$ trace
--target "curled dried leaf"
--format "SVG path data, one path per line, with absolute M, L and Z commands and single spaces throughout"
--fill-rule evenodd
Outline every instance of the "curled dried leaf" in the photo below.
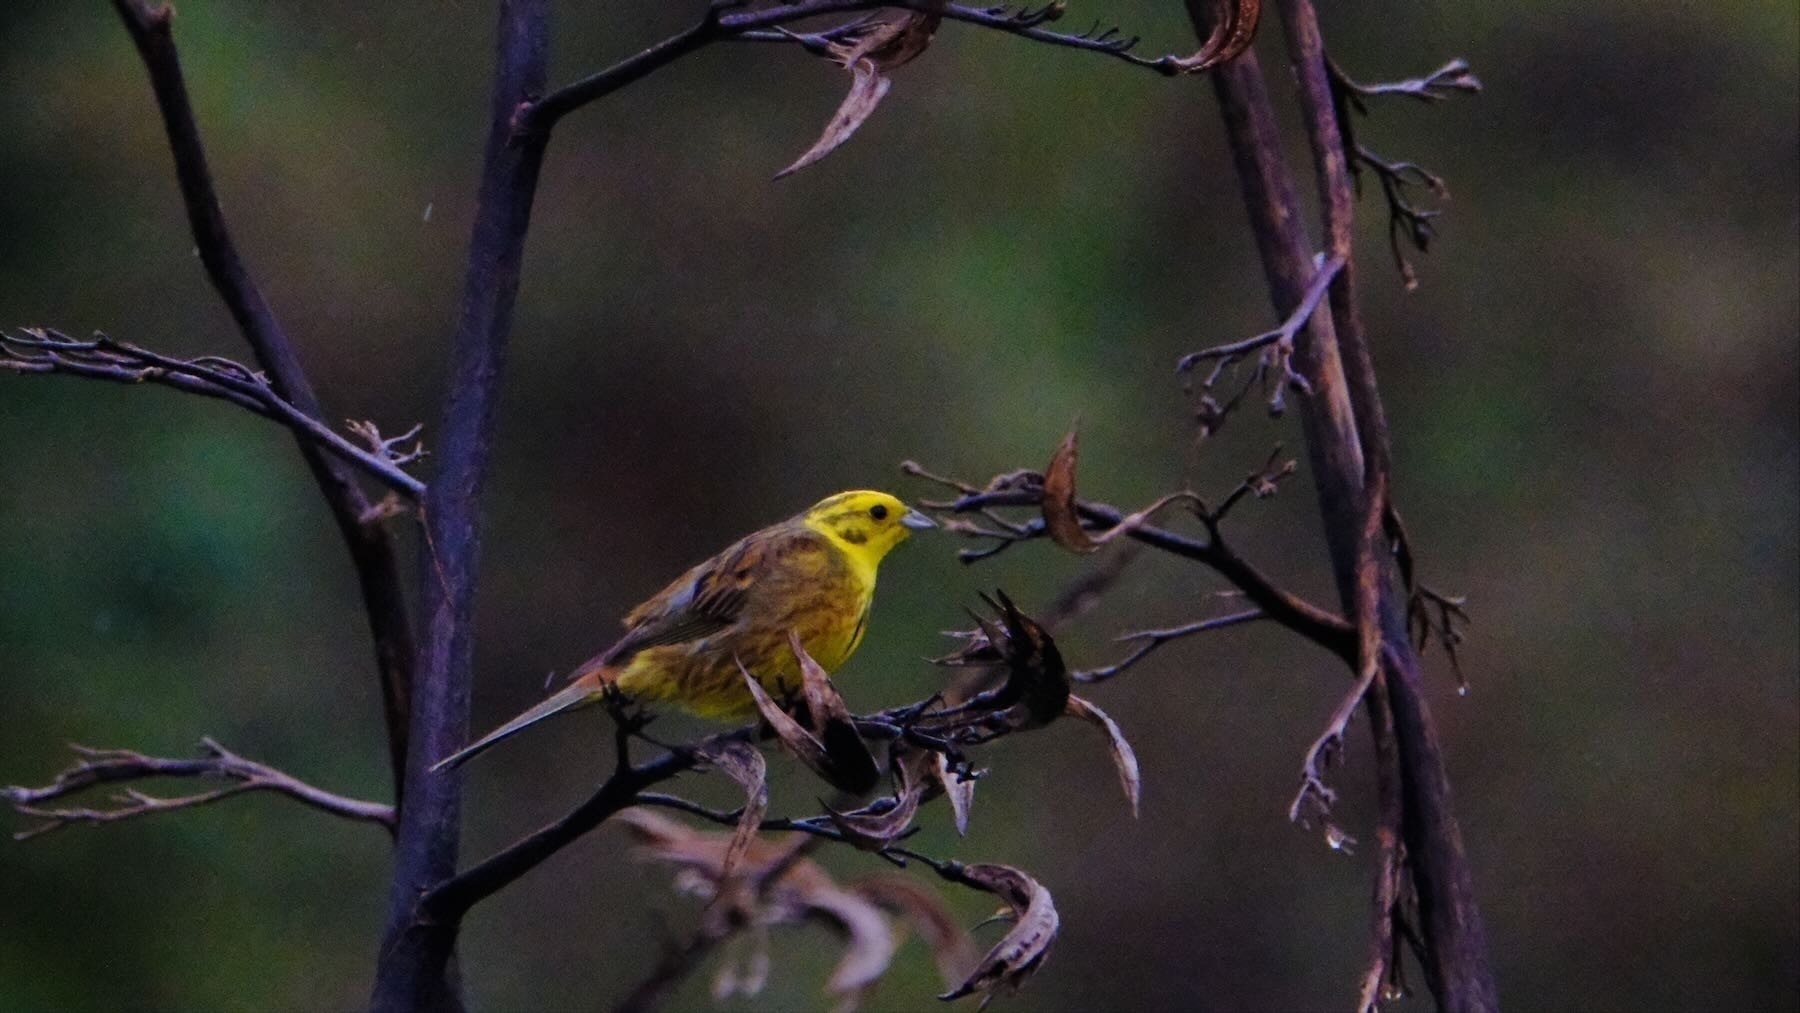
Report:
M 1230 61 L 1246 50 L 1254 39 L 1260 17 L 1260 0 L 1209 0 L 1212 29 L 1196 53 L 1186 58 L 1164 57 L 1159 65 L 1167 74 L 1199 73 Z
M 722 881 L 730 879 L 749 848 L 768 809 L 769 793 L 766 781 L 766 759 L 754 746 L 739 740 L 702 748 L 697 754 L 709 765 L 730 777 L 744 788 L 746 801 L 723 859 L 718 878 Z
M 1100 708 L 1081 697 L 1071 694 L 1067 702 L 1067 714 L 1100 727 L 1108 736 L 1110 752 L 1123 790 L 1129 802 L 1134 819 L 1138 816 L 1141 791 L 1141 781 L 1139 765 L 1132 748 L 1116 722 Z
M 733 937 L 714 977 L 711 990 L 712 998 L 718 1003 L 735 996 L 753 997 L 760 994 L 767 983 L 771 964 L 768 947 L 768 934 L 766 928 L 759 926 L 755 931 Z
M 936 891 L 912 878 L 898 874 L 877 874 L 852 882 L 848 888 L 902 919 L 903 923 L 917 932 L 930 949 L 946 989 L 953 988 L 971 973 L 978 956 L 972 939 Z
M 941 20 L 940 15 L 909 12 L 895 18 L 873 22 L 853 38 L 831 43 L 829 56 L 852 74 L 851 88 L 836 112 L 812 147 L 773 178 L 779 180 L 815 163 L 845 143 L 872 114 L 892 86 L 888 72 L 912 60 L 927 48 Z
M 750 849 L 741 879 L 753 888 L 730 894 L 733 903 L 743 905 L 737 920 L 715 919 L 708 930 L 733 943 L 714 981 L 714 996 L 753 995 L 763 986 L 768 970 L 766 930 L 771 926 L 823 919 L 845 938 L 846 948 L 826 987 L 832 992 L 853 1000 L 873 985 L 888 968 L 901 940 L 887 918 L 884 905 L 878 892 L 843 887 L 819 864 L 794 853 L 812 837 L 781 844 L 759 837 Z M 725 896 L 721 866 L 730 845 L 725 834 L 697 829 L 643 808 L 629 808 L 616 817 L 642 842 L 638 857 L 667 862 L 681 869 L 677 882 L 687 882 L 700 897 Z
M 827 815 L 848 842 L 862 851 L 882 851 L 904 836 L 917 812 L 923 792 L 923 784 L 914 782 L 903 785 L 894 797 L 878 799 L 868 807 L 850 812 L 842 812 L 822 803 Z
M 1041 508 L 1047 533 L 1058 546 L 1073 552 L 1086 555 L 1117 539 L 1128 536 L 1170 505 L 1179 502 L 1200 505 L 1199 497 L 1187 490 L 1165 495 L 1144 508 L 1124 517 L 1110 528 L 1096 534 L 1082 528 L 1075 486 L 1078 455 L 1078 433 L 1072 429 L 1055 451 L 1043 477 Z
M 1015 921 L 1012 928 L 981 960 L 972 973 L 956 988 L 939 996 L 945 1000 L 953 1000 L 978 992 L 983 993 L 982 1009 L 1001 991 L 1014 992 L 1042 965 L 1056 937 L 1060 923 L 1050 892 L 1029 875 L 1013 867 L 995 864 L 978 864 L 956 868 L 954 877 L 967 885 L 1000 896 L 1011 909 Z
M 858 892 L 844 889 L 834 884 L 820 884 L 800 895 L 802 903 L 814 911 L 838 923 L 846 939 L 846 948 L 827 984 L 828 990 L 836 994 L 847 995 L 858 993 L 874 984 L 888 968 L 900 943 L 887 919 L 872 900 Z
M 851 726 L 848 730 L 848 740 L 854 740 L 854 746 L 840 733 L 833 735 L 832 749 L 775 702 L 762 687 L 758 680 L 739 661 L 738 667 L 759 713 L 770 726 L 785 749 L 833 786 L 858 794 L 868 792 L 880 776 L 872 758 Z
M 790 631 L 790 645 L 801 668 L 803 696 L 813 731 L 823 747 L 829 770 L 819 772 L 827 781 L 842 790 L 861 796 L 874 789 L 881 774 L 872 755 L 856 729 L 854 717 L 824 670 L 806 651 L 797 634 Z
M 1058 446 L 1044 472 L 1041 510 L 1049 536 L 1059 546 L 1069 551 L 1082 554 L 1092 553 L 1099 545 L 1082 529 L 1076 503 L 1075 476 L 1078 457 L 1078 434 L 1072 428 Z

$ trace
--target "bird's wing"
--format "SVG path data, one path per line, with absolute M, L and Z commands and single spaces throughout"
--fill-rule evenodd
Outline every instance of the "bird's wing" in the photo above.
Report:
M 780 529 L 768 529 L 744 538 L 711 559 L 690 569 L 658 594 L 635 608 L 625 617 L 626 633 L 617 643 L 575 670 L 573 678 L 599 667 L 620 663 L 651 647 L 695 641 L 727 628 L 742 615 L 752 589 L 772 561 L 785 554 L 797 533 Z

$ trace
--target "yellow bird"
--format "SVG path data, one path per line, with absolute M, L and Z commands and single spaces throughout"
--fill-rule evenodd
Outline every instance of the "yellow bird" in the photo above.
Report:
M 865 632 L 880 562 L 914 530 L 934 527 L 936 523 L 890 494 L 874 491 L 848 491 L 827 498 L 801 514 L 753 533 L 683 574 L 660 593 L 633 609 L 624 619 L 627 632 L 617 643 L 574 670 L 566 687 L 433 767 L 434 771 L 452 767 L 554 714 L 596 702 L 613 692 L 646 704 L 670 700 L 703 717 L 730 719 L 754 712 L 754 703 L 738 669 L 739 661 L 773 694 L 799 683 L 799 666 L 787 638 L 794 631 L 809 654 L 829 673 L 845 662 L 860 644 Z

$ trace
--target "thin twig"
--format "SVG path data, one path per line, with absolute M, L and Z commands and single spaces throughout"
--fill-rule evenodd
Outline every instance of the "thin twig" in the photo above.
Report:
M 680 797 L 661 793 L 642 792 L 637 795 L 633 804 L 675 810 L 722 825 L 736 827 L 743 810 L 725 811 L 707 807 Z M 828 816 L 819 815 L 802 818 L 768 818 L 758 824 L 758 832 L 791 832 L 804 834 L 826 841 L 844 844 L 852 843 L 843 833 L 832 825 Z M 935 868 L 947 862 L 899 845 L 889 845 L 873 853 L 899 867 L 905 867 L 908 860 L 920 861 Z
M 1435 70 L 1421 77 L 1392 82 L 1366 84 L 1355 81 L 1333 60 L 1328 59 L 1326 64 L 1333 86 L 1358 98 L 1358 113 L 1367 112 L 1360 100 L 1364 98 L 1387 96 L 1405 96 L 1430 104 L 1446 100 L 1458 94 L 1479 94 L 1483 87 L 1465 59 L 1454 58 Z
M 1309 87 L 1329 93 L 1337 137 L 1317 137 L 1321 143 L 1331 143 L 1346 163 L 1359 193 L 1363 169 L 1374 172 L 1388 206 L 1390 254 L 1407 290 L 1417 287 L 1417 276 L 1402 247 L 1409 244 L 1420 253 L 1426 253 L 1437 231 L 1434 221 L 1442 212 L 1415 204 L 1409 190 L 1424 189 L 1440 200 L 1448 200 L 1449 190 L 1441 177 L 1413 163 L 1384 159 L 1357 140 L 1356 116 L 1368 115 L 1367 98 L 1386 95 L 1406 96 L 1431 104 L 1459 94 L 1478 94 L 1482 86 L 1465 61 L 1456 58 L 1424 77 L 1397 82 L 1367 85 L 1354 81 L 1334 62 L 1324 56 L 1321 43 L 1318 60 L 1308 62 L 1315 83 Z M 1317 38 L 1316 29 L 1307 33 L 1310 38 Z M 1347 209 L 1339 213 L 1347 219 Z M 1333 171 L 1341 174 L 1341 165 Z
M 1359 175 L 1364 168 L 1372 171 L 1380 184 L 1389 212 L 1388 236 L 1391 256 L 1406 288 L 1410 290 L 1418 287 L 1417 275 L 1403 249 L 1408 243 L 1421 254 L 1429 252 L 1430 243 L 1437 236 L 1435 219 L 1442 215 L 1441 209 L 1423 207 L 1415 203 L 1411 191 L 1421 188 L 1441 200 L 1449 199 L 1449 190 L 1442 177 L 1412 162 L 1385 160 L 1365 145 L 1357 144 L 1351 168 Z
M 1071 679 L 1081 683 L 1098 683 L 1116 677 L 1170 641 L 1268 618 L 1262 609 L 1252 609 L 1198 621 L 1171 628 L 1143 630 L 1125 634 L 1117 638 L 1120 642 L 1137 642 L 1137 646 L 1123 658 L 1107 666 L 1071 673 Z
M 1246 498 L 1266 499 L 1275 495 L 1281 482 L 1295 474 L 1297 470 L 1297 462 L 1293 460 L 1280 461 L 1285 447 L 1277 443 L 1262 467 L 1249 475 L 1227 495 L 1217 508 L 1200 512 L 1201 518 L 1216 540 L 1221 540 L 1220 526 L 1237 504 Z
M 420 896 L 453 875 L 458 863 L 462 797 L 460 776 L 432 771 L 431 765 L 461 745 L 467 732 L 474 649 L 473 627 L 483 525 L 481 499 L 490 463 L 527 235 L 549 134 L 520 128 L 519 113 L 545 91 L 550 47 L 550 0 L 503 0 L 499 5 L 487 134 L 439 423 L 433 431 L 437 471 L 422 517 L 427 559 L 419 568 L 419 610 L 425 624 L 420 640 L 417 687 L 410 713 L 411 746 L 407 755 L 408 800 L 401 808 L 385 928 L 370 1004 L 375 1013 L 462 1008 L 458 985 L 450 971 L 456 936 L 455 926 L 421 924 L 417 917 Z
M 265 791 L 281 794 L 321 811 L 355 821 L 376 823 L 392 833 L 395 825 L 392 806 L 354 799 L 319 789 L 273 767 L 237 755 L 210 738 L 202 738 L 198 759 L 174 759 L 154 757 L 128 750 L 91 748 L 71 744 L 78 762 L 59 773 L 50 784 L 38 787 L 11 786 L 0 790 L 0 794 L 17 813 L 43 821 L 39 825 L 14 834 L 14 840 L 25 840 L 78 824 L 102 824 L 203 805 L 248 792 Z M 45 806 L 91 787 L 156 778 L 195 778 L 228 782 L 216 789 L 178 797 L 155 796 L 130 787 L 112 798 L 116 805 L 108 808 Z
M 1311 384 L 1292 367 L 1296 336 L 1310 321 L 1345 262 L 1343 255 L 1334 254 L 1324 260 L 1315 272 L 1299 304 L 1277 328 L 1237 342 L 1213 347 L 1185 355 L 1177 363 L 1177 371 L 1187 373 L 1201 362 L 1215 361 L 1214 367 L 1201 383 L 1202 389 L 1211 390 L 1224 371 L 1250 353 L 1260 351 L 1259 364 L 1252 381 L 1263 380 L 1271 389 L 1268 406 L 1271 415 L 1280 416 L 1285 410 L 1285 391 L 1290 387 L 1303 393 L 1311 394 Z M 1233 398 L 1228 404 L 1202 416 L 1201 421 L 1208 431 L 1216 431 L 1238 398 Z
M 1435 641 L 1445 651 L 1458 684 L 1459 694 L 1467 695 L 1468 683 L 1460 662 L 1458 651 L 1466 636 L 1464 630 L 1471 620 L 1466 610 L 1467 597 L 1447 595 L 1421 583 L 1415 586 L 1408 602 L 1408 622 L 1415 646 L 1422 650 Z
M 229 402 L 294 429 L 296 436 L 359 468 L 397 492 L 415 500 L 423 495 L 426 486 L 401 468 L 423 454 L 422 446 L 401 451 L 397 445 L 418 435 L 416 427 L 396 439 L 383 439 L 371 423 L 352 423 L 352 432 L 371 443 L 365 450 L 280 397 L 265 375 L 233 361 L 214 356 L 186 359 L 170 357 L 100 334 L 85 342 L 49 328 L 25 328 L 16 334 L 0 331 L 0 370 L 23 374 L 58 374 L 104 380 L 122 384 L 156 384 Z

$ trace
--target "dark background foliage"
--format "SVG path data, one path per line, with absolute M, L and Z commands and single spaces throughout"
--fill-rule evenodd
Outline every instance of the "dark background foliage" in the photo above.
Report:
M 1482 98 L 1434 108 L 1382 102 L 1362 139 L 1446 173 L 1456 196 L 1415 295 L 1389 282 L 1378 203 L 1362 208 L 1367 309 L 1397 443 L 1397 492 L 1432 580 L 1473 595 L 1470 697 L 1440 678 L 1437 707 L 1504 996 L 1515 1009 L 1793 1008 L 1800 985 L 1797 298 L 1796 14 L 1791 3 L 1423 5 L 1385 1 L 1326 12 L 1335 56 L 1367 80 L 1410 75 L 1462 54 L 1489 86 Z M 842 73 L 789 47 L 716 47 L 576 117 L 553 148 L 530 242 L 502 426 L 479 624 L 477 724 L 535 699 L 543 678 L 609 640 L 621 611 L 730 538 L 846 486 L 924 493 L 895 472 L 906 456 L 973 476 L 1043 461 L 1072 416 L 1083 419 L 1085 492 L 1128 505 L 1180 484 L 1227 489 L 1296 425 L 1246 415 L 1197 451 L 1172 363 L 1180 353 L 1269 326 L 1269 310 L 1207 86 L 949 25 L 858 138 L 817 168 L 772 186 L 766 177 L 809 144 L 840 96 Z M 0 784 L 47 779 L 70 740 L 180 754 L 202 733 L 340 790 L 380 798 L 387 782 L 369 652 L 342 548 L 284 432 L 229 407 L 156 391 L 35 378 L 0 380 Z M 1362 964 L 1369 868 L 1284 822 L 1298 761 L 1344 683 L 1339 663 L 1271 628 L 1250 627 L 1167 651 L 1095 695 L 1131 733 L 1145 766 L 1144 817 L 1131 822 L 1098 739 L 1074 727 L 998 744 L 966 843 L 934 809 L 922 845 L 1030 867 L 1058 896 L 1065 934 L 1019 1009 L 1343 1007 Z M 482 137 L 491 39 L 490 4 L 190 3 L 176 26 L 227 211 L 335 417 L 434 421 Z M 197 812 L 0 847 L 0 1008 L 319 1008 L 363 1001 L 385 904 L 386 840 L 280 801 L 247 798 Z M 195 262 L 145 80 L 106 5 L 25 1 L 0 8 L 0 323 L 98 330 L 165 350 L 245 355 Z M 471 998 L 483 1009 L 595 1008 L 693 915 L 657 872 L 619 865 L 622 834 L 603 829 L 474 914 L 463 937 Z M 1038 544 L 969 571 L 945 539 L 920 538 L 889 562 L 869 643 L 838 680 L 862 710 L 922 695 L 939 676 L 921 664 L 978 588 L 1001 583 L 1032 608 L 1084 565 Z M 572 804 L 610 763 L 599 717 L 560 722 L 472 767 L 466 847 L 481 853 Z M 1119 630 L 1202 615 L 1217 584 L 1195 569 L 1148 558 L 1061 642 L 1078 665 L 1108 659 Z M 1246 550 L 1316 600 L 1332 600 L 1305 476 L 1235 521 Z M 692 4 L 561 4 L 555 77 L 601 65 L 681 26 Z M 755 1009 L 817 1005 L 831 949 L 801 935 L 777 939 L 773 985 Z M 919 1008 L 935 982 L 915 946 L 872 1005 Z M 1175 49 L 1184 37 L 1180 11 L 1085 5 Z M 1352 833 L 1370 824 L 1367 741 L 1353 736 L 1343 814 Z M 778 761 L 776 807 L 809 805 L 815 786 Z M 702 979 L 677 1004 L 706 1004 Z

